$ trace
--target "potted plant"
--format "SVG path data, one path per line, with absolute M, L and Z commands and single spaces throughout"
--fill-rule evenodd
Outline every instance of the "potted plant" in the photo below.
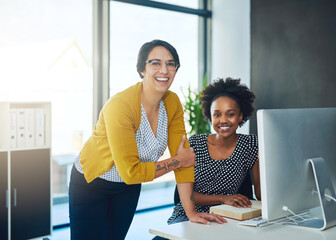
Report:
M 182 89 L 181 88 L 184 98 L 185 98 L 185 102 L 183 105 L 185 113 L 187 114 L 186 119 L 189 124 L 190 128 L 190 131 L 188 131 L 189 136 L 190 135 L 206 133 L 211 133 L 211 125 L 209 121 L 205 119 L 202 113 L 201 102 L 199 101 L 199 97 L 200 93 L 193 90 L 192 91 L 189 84 L 188 89 L 188 94 L 186 95 L 184 94 Z M 208 78 L 204 77 L 203 82 L 203 89 L 207 84 L 207 79 Z

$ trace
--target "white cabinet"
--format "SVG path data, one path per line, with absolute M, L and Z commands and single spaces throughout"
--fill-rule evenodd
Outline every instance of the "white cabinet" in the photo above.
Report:
M 50 103 L 44 102 L 25 103 L 13 102 L 0 102 L 0 194 L 0 239 L 10 239 L 15 240 L 39 238 L 48 236 L 52 234 L 51 213 L 52 202 L 51 195 L 51 130 L 51 108 Z

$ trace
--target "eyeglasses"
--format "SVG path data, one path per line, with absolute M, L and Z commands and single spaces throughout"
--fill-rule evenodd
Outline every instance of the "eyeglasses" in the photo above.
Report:
M 159 59 L 151 59 L 146 61 L 146 65 L 148 63 L 152 70 L 156 70 L 161 69 L 162 65 L 162 61 Z M 179 64 L 177 64 L 175 60 L 170 60 L 165 62 L 166 66 L 169 71 L 176 71 L 179 66 Z

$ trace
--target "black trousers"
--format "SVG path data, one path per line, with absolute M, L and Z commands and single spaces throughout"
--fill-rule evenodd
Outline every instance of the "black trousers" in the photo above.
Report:
M 141 184 L 129 185 L 122 183 L 111 182 L 98 178 L 89 183 L 87 183 L 83 175 L 73 166 L 71 174 L 69 192 L 69 206 L 71 239 L 74 240 L 102 240 L 107 239 L 120 240 L 124 239 L 131 224 L 137 205 L 141 188 Z

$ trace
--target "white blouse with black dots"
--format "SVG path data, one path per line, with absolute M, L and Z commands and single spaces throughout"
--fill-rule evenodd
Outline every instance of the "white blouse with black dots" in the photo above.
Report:
M 165 107 L 163 102 L 161 99 L 159 109 L 159 117 L 157 131 L 155 136 L 152 130 L 147 117 L 146 112 L 141 104 L 141 122 L 138 130 L 135 135 L 139 156 L 140 162 L 156 162 L 163 154 L 167 146 L 168 142 L 168 136 L 167 131 L 168 119 Z M 117 171 L 116 164 L 110 169 L 99 177 L 108 181 L 117 182 L 124 182 Z M 82 167 L 80 161 L 80 157 L 78 156 L 75 161 L 75 166 L 78 171 L 83 173 Z
M 239 136 L 235 150 L 229 158 L 221 160 L 216 160 L 212 159 L 209 153 L 207 143 L 207 134 L 193 135 L 189 140 L 190 146 L 194 149 L 196 157 L 195 174 L 194 190 L 197 192 L 208 195 L 232 195 L 236 194 L 246 175 L 258 159 L 258 145 L 257 136 L 253 135 L 246 135 L 238 134 Z M 178 217 L 187 216 L 180 201 L 175 207 L 172 216 L 168 219 L 168 223 L 172 222 Z M 202 206 L 196 205 L 196 212 L 209 212 L 210 206 Z

